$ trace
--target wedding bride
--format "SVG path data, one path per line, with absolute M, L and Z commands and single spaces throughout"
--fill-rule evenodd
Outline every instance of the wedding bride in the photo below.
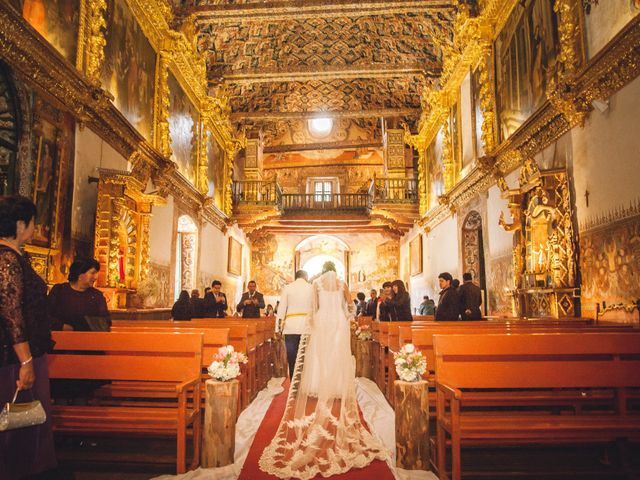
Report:
M 323 274 L 313 282 L 314 292 L 314 306 L 312 320 L 307 334 L 302 336 L 285 412 L 274 438 L 264 451 L 259 462 L 260 469 L 279 478 L 309 479 L 319 475 L 326 477 L 343 473 L 351 469 L 365 467 L 375 459 L 386 460 L 388 455 L 381 441 L 366 429 L 361 420 L 356 400 L 355 385 L 355 362 L 350 350 L 350 332 L 349 319 L 353 317 L 353 305 L 346 284 L 337 278 L 334 263 L 326 262 L 323 267 Z

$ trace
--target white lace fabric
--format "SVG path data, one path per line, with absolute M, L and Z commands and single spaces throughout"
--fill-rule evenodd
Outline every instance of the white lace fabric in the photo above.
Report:
M 260 469 L 279 478 L 294 478 L 306 480 L 319 475 L 326 477 L 342 473 L 354 468 L 363 468 L 376 459 L 387 460 L 388 453 L 380 440 L 367 430 L 361 421 L 356 400 L 355 383 L 355 361 L 351 354 L 349 319 L 353 310 L 347 287 L 331 271 L 324 274 L 314 282 L 314 312 L 308 335 L 302 336 L 285 412 L 274 438 L 264 451 L 259 462 Z

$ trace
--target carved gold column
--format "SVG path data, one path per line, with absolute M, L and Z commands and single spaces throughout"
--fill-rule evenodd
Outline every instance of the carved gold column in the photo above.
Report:
M 208 148 L 207 133 L 204 121 L 199 121 L 199 136 L 197 157 L 198 159 L 197 166 L 198 164 L 196 175 L 196 185 L 200 193 L 207 195 L 208 189 Z
M 491 45 L 489 44 L 483 51 L 479 66 L 480 96 L 480 106 L 483 116 L 481 130 L 481 138 L 483 145 L 484 154 L 487 155 L 494 151 L 496 147 L 496 134 L 495 130 L 496 118 L 496 112 L 493 71 Z
M 170 158 L 172 153 L 169 123 L 170 91 L 169 93 L 168 82 L 169 65 L 172 60 L 172 52 L 163 49 L 158 56 L 158 66 L 156 70 L 155 85 L 154 110 L 154 145 L 166 158 Z
M 88 0 L 88 9 L 86 17 L 86 46 L 84 49 L 84 71 L 88 79 L 94 84 L 99 85 L 100 83 L 101 70 L 104 62 L 104 48 L 106 44 L 105 33 L 106 27 L 105 14 L 107 7 L 106 0 Z
M 405 129 L 404 139 L 405 143 L 409 145 L 418 152 L 418 183 L 417 187 L 419 203 L 419 212 L 422 217 L 428 210 L 430 205 L 430 190 L 427 160 L 427 146 L 420 136 L 411 135 L 408 129 Z
M 145 280 L 148 276 L 149 271 L 150 253 L 149 238 L 151 211 L 151 204 L 148 205 L 149 212 L 147 212 L 140 214 L 141 232 L 140 243 L 139 276 L 138 280 L 141 281 Z
M 444 181 L 445 191 L 451 190 L 455 184 L 456 179 L 455 176 L 455 166 L 453 158 L 453 150 L 451 141 L 451 137 L 449 119 L 447 118 L 443 125 L 444 135 L 442 149 L 442 153 L 444 176 Z
M 389 177 L 403 178 L 406 175 L 405 168 L 404 131 L 400 129 L 387 129 L 386 134 L 385 162 L 387 173 Z
M 122 212 L 122 209 L 124 205 L 122 198 L 113 198 L 111 202 L 110 221 L 110 227 L 109 245 L 107 269 L 108 286 L 116 287 L 120 284 L 119 265 L 120 244 L 119 229 L 115 227 L 120 224 Z
M 233 175 L 235 158 L 240 149 L 246 146 L 246 138 L 244 142 L 236 140 L 230 140 L 226 142 L 224 148 L 225 152 L 224 173 L 225 171 L 224 194 L 224 212 L 227 216 L 231 216 L 233 201 L 232 197 Z

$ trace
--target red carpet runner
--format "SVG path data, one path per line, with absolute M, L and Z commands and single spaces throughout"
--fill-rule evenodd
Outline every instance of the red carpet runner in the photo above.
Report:
M 264 480 L 268 479 L 272 480 L 278 478 L 260 470 L 258 464 L 259 459 L 263 451 L 275 435 L 285 409 L 288 391 L 289 382 L 284 383 L 285 389 L 283 392 L 274 398 L 261 424 L 258 429 L 238 480 Z M 340 475 L 330 477 L 331 479 L 342 480 L 394 480 L 393 475 L 385 462 L 378 460 L 374 460 L 368 467 L 361 469 L 355 469 Z M 319 475 L 313 479 L 324 479 Z

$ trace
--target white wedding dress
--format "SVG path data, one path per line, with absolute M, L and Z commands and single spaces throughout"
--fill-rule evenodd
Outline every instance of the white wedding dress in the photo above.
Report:
M 319 475 L 326 477 L 346 472 L 351 469 L 365 467 L 375 459 L 387 460 L 388 454 L 381 441 L 366 429 L 361 421 L 356 400 L 355 383 L 355 362 L 350 350 L 350 333 L 349 318 L 354 315 L 349 308 L 353 306 L 346 285 L 337 279 L 335 272 L 329 271 L 314 281 L 314 311 L 308 334 L 302 336 L 285 412 L 274 438 L 264 451 L 259 462 L 260 469 L 279 478 L 293 478 L 306 480 Z

